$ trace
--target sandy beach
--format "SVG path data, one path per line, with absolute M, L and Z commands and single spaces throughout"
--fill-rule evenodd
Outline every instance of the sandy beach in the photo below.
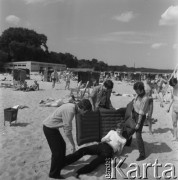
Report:
M 38 80 L 40 87 L 39 91 L 24 92 L 20 91 L 15 91 L 11 88 L 0 88 L 0 113 L 1 117 L 0 126 L 0 180 L 48 180 L 48 174 L 51 160 L 50 159 L 51 153 L 48 145 L 42 130 L 42 121 L 56 109 L 55 107 L 40 107 L 39 104 L 40 100 L 45 99 L 50 97 L 56 99 L 67 97 L 71 91 L 67 90 L 64 90 L 65 82 L 58 83 L 54 89 L 51 88 L 51 82 L 42 82 L 38 76 L 32 76 L 31 80 L 27 80 L 28 84 L 33 83 L 34 79 Z M 137 162 L 137 164 L 140 168 L 142 175 L 143 169 L 143 163 L 150 163 L 154 164 L 156 160 L 163 166 L 158 168 L 158 174 L 163 180 L 162 172 L 167 169 L 170 169 L 170 166 L 165 167 L 167 163 L 171 163 L 175 168 L 176 175 L 178 176 L 178 142 L 174 141 L 173 142 L 171 113 L 166 112 L 168 105 L 166 103 L 164 108 L 161 108 L 158 101 L 154 99 L 154 107 L 153 116 L 154 120 L 153 129 L 153 135 L 149 134 L 147 125 L 143 127 L 143 139 L 145 144 L 146 154 L 147 158 L 143 161 Z M 130 147 L 125 147 L 121 157 L 127 157 L 121 167 L 124 173 L 128 172 L 131 163 L 135 163 L 138 156 L 138 151 L 134 134 L 132 143 Z M 18 109 L 17 124 L 13 123 L 10 127 L 8 121 L 4 127 L 4 109 L 17 105 L 25 105 L 30 108 Z M 62 173 L 66 179 L 74 179 L 73 174 L 77 169 L 90 160 L 90 156 L 86 156 L 76 163 L 69 166 L 62 170 Z M 105 173 L 106 169 L 104 164 L 90 174 L 79 176 L 83 179 L 105 179 Z M 123 93 L 132 94 L 134 93 L 132 85 L 130 85 L 124 82 L 120 84 L 118 81 L 114 81 L 114 87 L 113 91 L 123 94 Z M 132 97 L 116 96 L 112 94 L 111 101 L 115 108 L 125 107 L 127 103 L 131 101 Z M 154 174 L 154 168 L 149 166 L 147 175 L 148 179 L 155 179 Z M 67 146 L 67 154 L 70 154 L 70 145 L 65 138 Z M 73 132 L 74 138 L 76 134 L 75 121 L 73 121 Z M 75 87 L 78 82 L 71 81 L 71 87 Z M 117 174 L 117 179 L 124 179 L 118 173 Z M 171 172 L 166 175 L 171 177 Z M 6 81 L 10 83 L 12 81 Z

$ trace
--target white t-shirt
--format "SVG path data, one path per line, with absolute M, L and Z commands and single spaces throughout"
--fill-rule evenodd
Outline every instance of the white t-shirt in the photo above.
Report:
M 102 138 L 102 140 L 109 139 L 111 140 L 109 142 L 105 142 L 107 143 L 113 148 L 114 152 L 114 153 L 118 151 L 121 152 L 122 152 L 122 150 L 126 142 L 126 139 L 124 137 L 120 136 L 119 136 L 117 132 L 113 130 L 111 130 L 111 132 L 110 130 L 106 136 Z

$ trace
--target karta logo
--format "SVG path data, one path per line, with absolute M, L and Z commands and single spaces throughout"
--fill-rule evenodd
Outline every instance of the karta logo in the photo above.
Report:
M 171 163 L 167 163 L 163 166 L 162 164 L 158 163 L 158 159 L 155 160 L 154 164 L 150 163 L 143 163 L 142 166 L 139 165 L 135 163 L 131 163 L 129 166 L 129 170 L 127 171 L 128 170 L 123 171 L 121 168 L 121 167 L 124 162 L 126 158 L 122 158 L 118 159 L 116 156 L 114 159 L 110 158 L 107 158 L 105 162 L 106 170 L 105 174 L 105 178 L 110 179 L 117 179 L 116 175 L 118 174 L 121 178 L 126 179 L 137 179 L 135 178 L 142 179 L 148 179 L 147 170 L 148 168 L 152 168 L 153 170 L 153 177 L 156 179 L 177 179 L 177 177 L 175 174 L 175 166 Z M 163 172 L 162 170 L 161 177 L 158 173 L 158 168 L 160 167 L 164 167 L 165 169 Z M 142 169 L 142 173 L 141 175 L 141 171 Z

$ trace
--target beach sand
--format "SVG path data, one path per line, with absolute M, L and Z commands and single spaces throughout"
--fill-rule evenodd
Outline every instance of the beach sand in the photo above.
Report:
M 39 104 L 40 100 L 45 99 L 50 97 L 56 99 L 67 97 L 71 91 L 67 90 L 64 90 L 65 83 L 56 84 L 55 89 L 51 89 L 51 82 L 41 82 L 39 76 L 33 76 L 32 80 L 28 80 L 28 84 L 33 83 L 34 78 L 39 81 L 40 87 L 39 91 L 24 92 L 20 91 L 15 91 L 11 88 L 0 88 L 0 115 L 1 119 L 0 124 L 0 180 L 49 180 L 48 176 L 51 160 L 51 153 L 49 147 L 42 130 L 42 121 L 56 109 L 55 107 L 40 107 Z M 143 139 L 145 144 L 146 154 L 147 158 L 143 161 L 137 162 L 137 165 L 140 167 L 141 175 L 143 175 L 143 163 L 155 163 L 156 159 L 163 166 L 158 168 L 158 175 L 163 179 L 162 171 L 170 168 L 169 164 L 165 167 L 166 163 L 167 163 L 171 163 L 175 168 L 176 175 L 178 176 L 178 142 L 173 141 L 172 128 L 171 113 L 166 113 L 167 105 L 163 108 L 160 107 L 158 102 L 154 99 L 154 109 L 153 116 L 154 120 L 153 129 L 153 135 L 148 134 L 148 127 L 144 125 L 143 132 Z M 130 169 L 134 169 L 135 166 L 130 167 L 135 161 L 139 154 L 134 134 L 132 143 L 130 147 L 125 147 L 122 154 L 121 158 L 126 158 L 121 168 L 126 175 Z M 11 127 L 7 121 L 4 127 L 4 109 L 17 105 L 25 105 L 30 108 L 18 109 L 17 124 L 13 123 Z M 75 163 L 62 170 L 62 173 L 66 179 L 75 179 L 73 176 L 75 171 L 84 164 L 91 160 L 90 156 L 86 156 Z M 90 174 L 80 176 L 81 179 L 105 179 L 105 173 L 106 169 L 104 164 L 103 164 Z M 119 83 L 115 80 L 114 85 L 114 91 L 121 94 L 125 93 L 130 94 L 134 93 L 132 85 L 125 83 Z M 131 97 L 116 96 L 112 94 L 111 99 L 112 103 L 115 108 L 125 107 L 127 103 L 131 101 Z M 149 167 L 147 174 L 148 179 L 156 179 L 154 176 L 154 167 Z M 67 153 L 69 155 L 71 147 L 66 138 L 65 137 L 67 148 Z M 75 119 L 73 122 L 73 135 L 76 136 Z M 117 171 L 116 173 L 117 179 L 124 179 Z M 75 87 L 77 83 L 72 80 L 71 87 Z M 171 175 L 169 172 L 167 175 Z

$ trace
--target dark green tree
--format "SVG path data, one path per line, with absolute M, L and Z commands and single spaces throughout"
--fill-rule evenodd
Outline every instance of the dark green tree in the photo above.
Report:
M 48 53 L 48 48 L 46 44 L 47 42 L 47 38 L 45 35 L 36 33 L 34 30 L 29 30 L 25 28 L 19 28 L 21 27 L 17 28 L 10 28 L 4 31 L 0 37 L 0 50 L 5 51 L 3 52 L 7 53 L 9 58 L 8 61 L 10 61 L 15 60 L 13 61 L 36 60 L 41 61 L 41 59 L 44 59 L 45 54 Z

